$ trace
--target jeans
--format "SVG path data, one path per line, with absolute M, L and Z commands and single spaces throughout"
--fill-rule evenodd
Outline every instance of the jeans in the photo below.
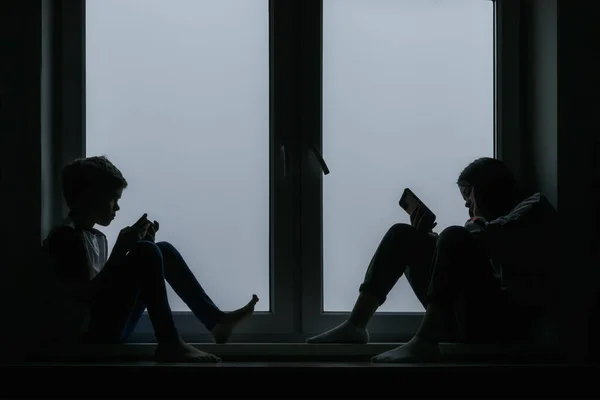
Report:
M 401 276 L 405 275 L 416 296 L 425 308 L 431 301 L 440 301 L 451 306 L 452 334 L 455 341 L 478 341 L 484 338 L 506 337 L 504 317 L 507 312 L 504 302 L 499 280 L 495 278 L 493 268 L 485 252 L 480 248 L 471 234 L 463 227 L 453 226 L 446 229 L 437 237 L 418 231 L 409 224 L 396 224 L 390 228 L 381 241 L 371 261 L 359 291 L 368 292 L 377 298 L 380 305 L 385 302 L 388 294 Z
M 224 313 L 217 307 L 206 293 L 176 248 L 167 242 L 154 243 L 149 241 L 140 241 L 131 250 L 123 263 L 108 265 L 93 279 L 99 281 L 103 288 L 90 305 L 90 322 L 85 342 L 98 343 L 119 343 L 124 341 L 133 331 L 143 312 L 147 308 L 158 342 L 175 339 L 179 337 L 168 301 L 165 280 L 169 283 L 178 296 L 183 300 L 198 319 L 210 330 L 219 322 Z

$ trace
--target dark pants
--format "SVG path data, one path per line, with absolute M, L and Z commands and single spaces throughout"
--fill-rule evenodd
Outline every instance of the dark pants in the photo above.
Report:
M 179 337 L 174 323 L 167 296 L 165 279 L 201 322 L 210 330 L 217 324 L 223 314 L 207 295 L 178 251 L 170 244 L 166 242 L 155 243 L 141 240 L 128 254 L 124 263 L 105 267 L 95 279 L 103 288 L 90 306 L 90 322 L 85 342 L 100 343 L 118 343 L 123 341 L 131 334 L 144 311 L 147 308 L 158 342 Z
M 415 294 L 425 308 L 433 301 L 439 301 L 449 306 L 451 326 L 450 327 L 452 340 L 473 342 L 504 336 L 503 327 L 504 304 L 499 282 L 494 276 L 494 270 L 486 254 L 478 245 L 471 234 L 463 227 L 455 226 L 447 228 L 436 238 L 417 230 L 408 224 L 396 224 L 388 230 L 378 247 L 367 270 L 364 282 L 360 287 L 361 292 L 366 291 L 376 296 L 382 305 L 388 294 L 401 276 L 405 274 Z

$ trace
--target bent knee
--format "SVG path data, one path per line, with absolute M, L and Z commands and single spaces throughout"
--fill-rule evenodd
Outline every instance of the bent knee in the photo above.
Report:
M 404 223 L 396 223 L 389 228 L 388 233 L 388 234 L 392 234 L 398 236 L 403 236 L 408 234 L 412 234 L 417 231 L 416 230 L 412 225 Z
M 470 237 L 470 232 L 465 228 L 461 226 L 450 226 L 446 228 L 439 234 L 439 239 L 455 238 L 459 238 Z
M 160 250 L 165 251 L 169 251 L 171 252 L 175 250 L 175 247 L 170 243 L 166 241 L 160 241 L 162 242 L 157 242 L 156 245 Z
M 145 240 L 139 240 L 133 247 L 130 252 L 134 254 L 147 256 L 154 255 L 161 255 L 161 251 L 159 247 L 153 242 Z
M 474 239 L 470 232 L 465 228 L 461 226 L 451 226 L 444 229 L 439 235 L 437 245 L 446 247 L 455 248 L 467 245 L 470 246 L 473 242 Z

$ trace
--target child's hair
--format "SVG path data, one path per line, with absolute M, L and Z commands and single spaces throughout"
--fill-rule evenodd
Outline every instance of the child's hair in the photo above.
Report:
M 496 214 L 503 215 L 508 212 L 522 199 L 522 192 L 514 176 L 508 167 L 498 159 L 483 157 L 475 160 L 468 165 L 461 173 L 458 179 L 459 186 L 463 181 L 475 188 L 488 207 Z
M 78 205 L 77 201 L 80 195 L 85 192 L 91 192 L 98 195 L 107 194 L 127 187 L 128 183 L 118 168 L 114 165 L 104 156 L 95 156 L 86 158 L 76 159 L 64 167 L 62 171 L 62 185 L 63 195 L 68 207 L 71 209 Z

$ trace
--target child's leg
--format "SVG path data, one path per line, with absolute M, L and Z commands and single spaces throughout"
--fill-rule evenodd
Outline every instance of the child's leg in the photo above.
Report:
M 134 329 L 145 308 L 140 296 L 140 289 L 136 282 L 126 274 L 127 268 L 116 269 L 112 271 L 103 271 L 103 280 L 110 279 L 111 285 L 98 293 L 90 307 L 90 323 L 84 340 L 89 343 L 123 343 Z
M 174 246 L 166 242 L 160 242 L 156 244 L 161 251 L 163 258 L 165 275 L 166 279 L 178 295 L 188 306 L 194 314 L 205 326 L 213 335 L 216 342 L 223 343 L 227 341 L 234 327 L 243 319 L 253 313 L 255 304 L 259 300 L 256 296 L 245 306 L 233 312 L 223 312 L 218 308 L 206 293 L 190 269 L 181 255 Z
M 308 339 L 307 343 L 367 343 L 369 338 L 367 324 L 380 306 L 385 302 L 389 293 L 403 275 L 407 277 L 411 287 L 419 300 L 423 301 L 426 297 L 430 274 L 430 263 L 435 246 L 435 239 L 426 233 L 420 232 L 410 225 L 404 224 L 395 224 L 386 232 L 376 250 L 367 269 L 364 280 L 359 289 L 359 294 L 348 320 L 330 330 Z
M 123 330 L 123 334 L 122 341 L 124 341 L 132 334 L 136 327 L 143 313 L 146 309 L 146 305 L 140 295 L 138 298 L 133 308 L 126 325 Z
M 414 338 L 404 345 L 372 358 L 374 362 L 407 362 L 430 361 L 439 358 L 440 354 L 438 343 L 457 334 L 461 334 L 467 327 L 457 326 L 455 305 L 458 300 L 465 301 L 485 306 L 489 298 L 493 297 L 498 286 L 493 277 L 493 270 L 485 252 L 481 249 L 467 230 L 462 227 L 448 227 L 439 235 L 433 259 L 433 266 L 429 290 L 426 301 L 427 305 L 423 320 Z M 492 309 L 487 309 L 485 315 L 480 315 L 480 321 L 489 320 Z
M 157 350 L 157 358 L 162 361 L 179 362 L 212 361 L 219 361 L 217 357 L 200 351 L 182 341 L 175 326 L 167 297 L 166 286 L 164 278 L 162 254 L 155 243 L 140 241 L 130 252 L 123 264 L 110 266 L 113 271 L 103 271 L 102 281 L 110 284 L 110 289 L 99 298 L 95 305 L 101 309 L 101 318 L 96 319 L 97 330 L 107 329 L 100 324 L 110 321 L 112 312 L 122 316 L 118 327 L 122 333 L 132 325 L 127 322 L 137 319 L 143 310 L 143 303 L 147 307 L 159 346 Z M 122 295 L 114 296 L 115 292 L 127 293 L 127 298 L 133 306 L 125 307 L 122 301 L 126 296 Z M 138 295 L 142 302 L 137 302 Z M 135 308 L 134 304 L 141 304 Z
M 173 246 L 166 242 L 160 242 L 156 244 L 162 253 L 164 265 L 165 278 L 169 283 L 177 294 L 188 306 L 197 318 L 210 330 L 220 321 L 224 314 L 214 303 L 205 291 L 178 251 Z

